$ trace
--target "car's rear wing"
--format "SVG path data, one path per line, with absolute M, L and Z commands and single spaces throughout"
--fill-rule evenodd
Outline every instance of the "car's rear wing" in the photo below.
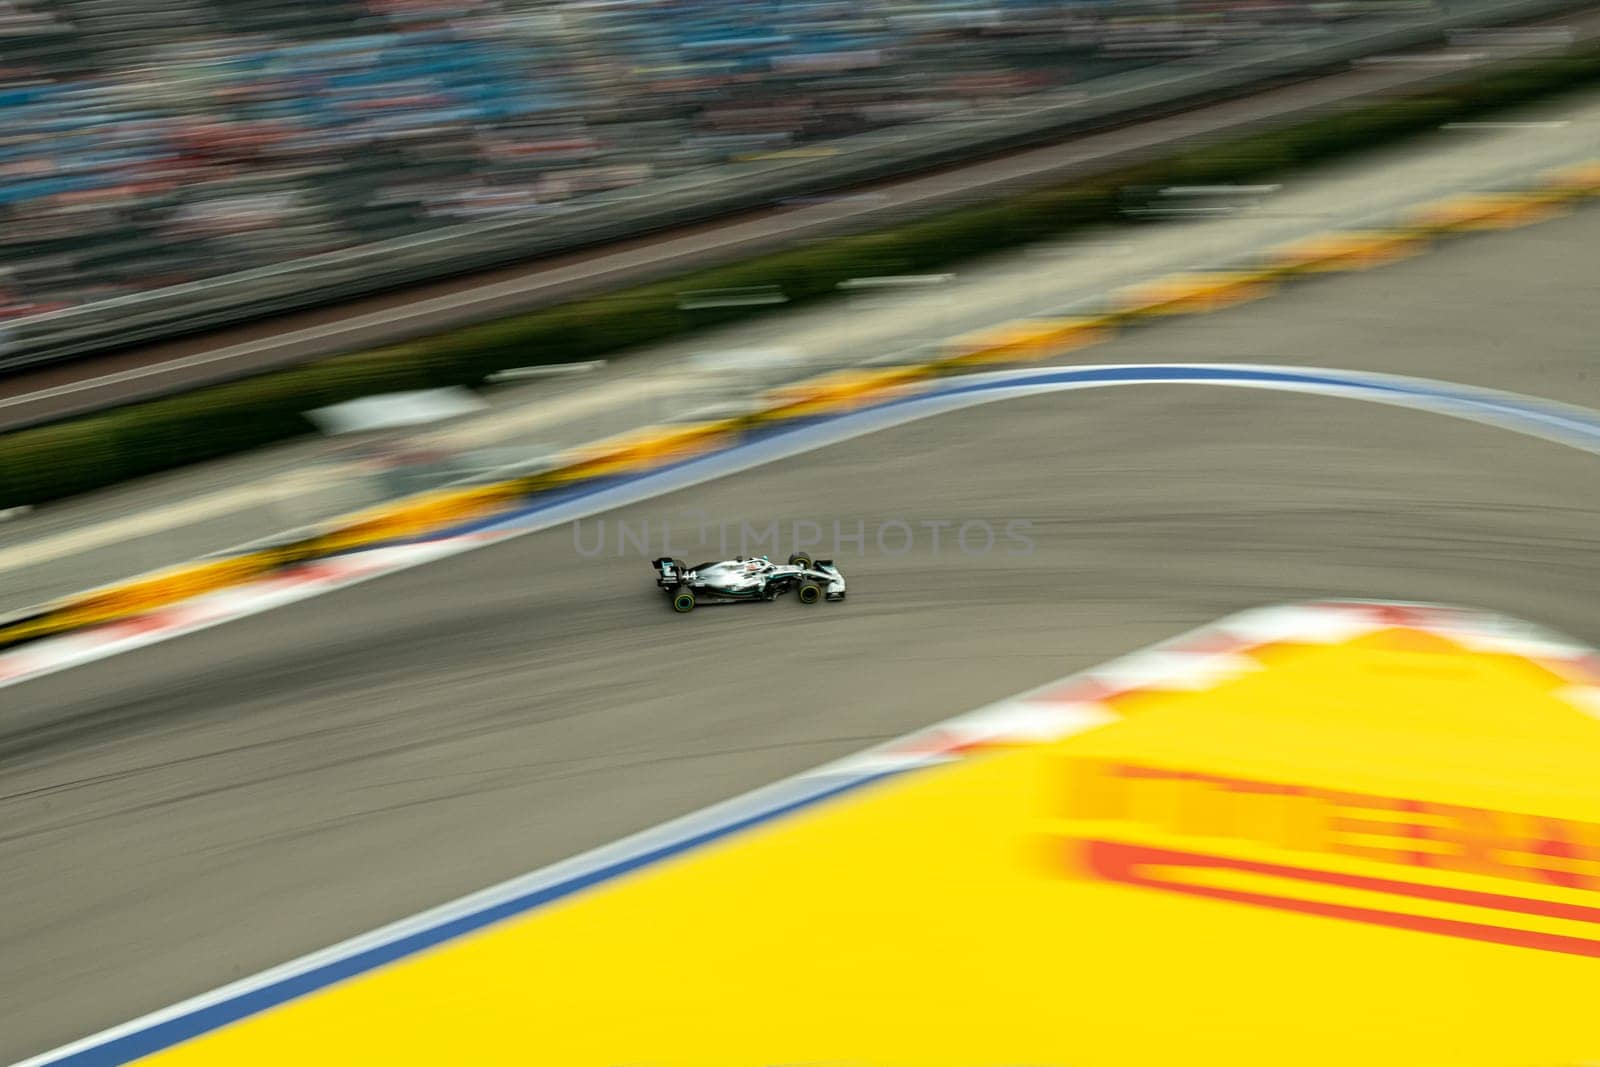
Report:
M 683 583 L 688 570 L 681 560 L 665 557 L 652 560 L 652 565 L 657 573 L 657 584 L 664 589 L 672 589 Z

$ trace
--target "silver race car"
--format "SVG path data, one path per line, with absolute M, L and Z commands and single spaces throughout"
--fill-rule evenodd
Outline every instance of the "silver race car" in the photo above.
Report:
M 726 561 L 704 563 L 692 568 L 685 566 L 681 560 L 663 557 L 653 561 L 658 585 L 669 597 L 675 611 L 686 614 L 700 604 L 771 601 L 789 592 L 795 592 L 802 604 L 814 604 L 822 600 L 843 600 L 846 594 L 845 579 L 831 560 L 815 560 L 802 553 L 790 556 L 787 565 L 774 564 L 767 556 L 741 557 Z

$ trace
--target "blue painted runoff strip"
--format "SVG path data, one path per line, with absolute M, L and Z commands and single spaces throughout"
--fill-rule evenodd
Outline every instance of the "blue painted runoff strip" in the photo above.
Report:
M 508 512 L 395 543 L 441 540 L 494 528 L 514 526 L 543 512 L 621 487 L 695 468 L 710 469 L 728 457 L 757 450 L 808 434 L 825 438 L 828 426 L 844 431 L 864 423 L 882 423 L 882 428 L 912 420 L 923 407 L 932 415 L 946 409 L 941 403 L 958 397 L 997 393 L 1025 390 L 1044 392 L 1088 386 L 1152 384 L 1213 384 L 1318 391 L 1341 395 L 1367 394 L 1366 399 L 1432 410 L 1442 407 L 1453 409 L 1444 413 L 1482 422 L 1488 417 L 1525 424 L 1520 430 L 1540 437 L 1551 430 L 1562 433 L 1566 444 L 1600 452 L 1600 413 L 1507 392 L 1470 388 L 1451 383 L 1362 372 L 1249 365 L 1130 364 L 998 372 L 951 379 L 949 384 L 926 392 L 897 397 L 849 413 L 814 416 L 760 425 L 726 448 L 636 473 L 608 476 L 536 495 L 525 505 Z M 891 413 L 904 413 L 904 418 L 883 421 Z M 822 447 L 831 442 L 824 439 L 809 447 Z
M 851 779 L 789 802 L 734 819 L 682 839 L 631 856 L 412 934 L 175 1017 L 46 1062 L 61 1067 L 107 1067 L 129 1063 L 352 977 L 357 976 L 659 862 L 781 818 L 905 772 L 892 769 Z

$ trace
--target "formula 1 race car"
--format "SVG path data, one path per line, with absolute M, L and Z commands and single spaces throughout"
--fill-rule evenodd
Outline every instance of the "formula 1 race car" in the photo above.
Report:
M 686 613 L 701 604 L 772 601 L 792 590 L 803 604 L 814 604 L 822 600 L 843 600 L 846 594 L 846 581 L 831 560 L 813 560 L 802 552 L 791 556 L 787 565 L 774 564 L 767 556 L 741 557 L 728 561 L 704 563 L 690 569 L 680 560 L 662 557 L 653 561 L 659 587 L 668 594 L 675 612 Z

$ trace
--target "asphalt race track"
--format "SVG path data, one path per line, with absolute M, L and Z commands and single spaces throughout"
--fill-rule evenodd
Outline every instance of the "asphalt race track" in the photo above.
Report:
M 566 526 L 4 691 L 0 841 L 0 1060 L 26 1056 L 572 853 L 1249 606 L 1326 595 L 1438 600 L 1511 613 L 1600 644 L 1597 457 L 1482 426 L 1340 399 L 1189 386 L 1087 391 L 1013 401 L 931 419 L 759 469 L 611 515 L 604 552 L 586 557 Z M 1508 389 L 1600 408 L 1600 377 L 1591 371 L 1600 322 L 1600 211 L 1479 239 L 1375 272 L 1334 279 L 1203 319 L 1153 328 L 1083 354 L 1091 362 L 1240 360 L 1378 369 Z M 845 604 L 737 606 L 674 616 L 651 585 L 647 560 L 672 522 L 675 555 L 711 558 L 718 546 L 698 546 L 693 508 L 738 527 L 807 521 L 868 535 L 837 555 L 852 584 Z M 617 518 L 654 539 L 618 555 Z M 975 525 L 963 555 L 956 527 L 987 522 L 998 536 L 988 552 Z M 1029 521 L 1030 552 L 1004 534 L 1011 520 Z M 935 553 L 929 523 L 948 522 Z

